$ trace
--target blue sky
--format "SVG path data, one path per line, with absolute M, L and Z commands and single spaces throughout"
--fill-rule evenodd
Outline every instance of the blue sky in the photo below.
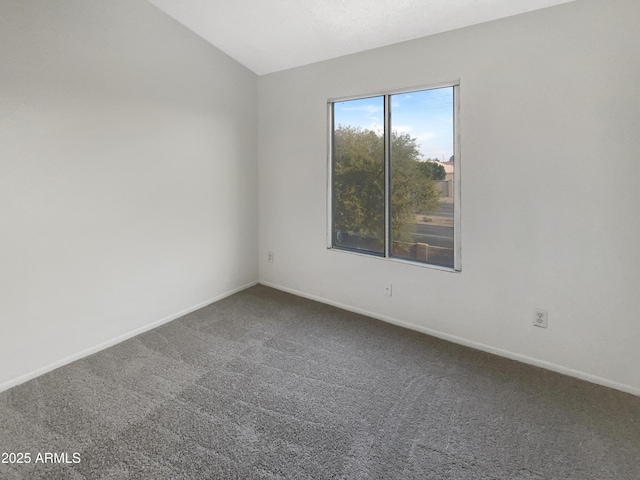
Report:
M 407 133 L 417 139 L 417 143 L 424 158 L 436 158 L 447 161 L 453 153 L 453 87 L 446 87 L 407 93 L 395 94 L 391 96 L 392 129 L 402 133 Z M 382 132 L 384 119 L 384 100 L 382 96 L 339 102 L 334 103 L 335 125 L 349 125 Z

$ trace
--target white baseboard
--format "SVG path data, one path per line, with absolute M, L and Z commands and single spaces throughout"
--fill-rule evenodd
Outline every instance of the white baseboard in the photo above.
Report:
M 460 337 L 417 325 L 391 317 L 362 309 L 314 295 L 309 294 L 269 282 L 259 281 L 260 284 L 298 296 L 330 305 L 352 312 L 368 316 L 373 318 L 458 344 L 542 368 L 617 390 L 640 397 L 640 388 L 614 381 L 584 372 L 542 360 L 477 342 Z
M 1 392 L 56 369 L 60 367 L 110 347 L 128 339 L 155 328 L 209 305 L 257 284 L 257 282 L 251 282 L 193 306 L 149 324 L 79 352 L 23 375 L 0 384 L 0 392 Z

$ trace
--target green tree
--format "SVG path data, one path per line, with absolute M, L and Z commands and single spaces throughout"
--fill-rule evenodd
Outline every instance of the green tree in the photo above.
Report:
M 429 178 L 436 180 L 444 180 L 446 176 L 446 172 L 444 166 L 434 162 L 434 161 L 427 160 L 418 164 L 420 171 Z
M 384 237 L 384 140 L 382 135 L 370 130 L 349 126 L 340 126 L 334 130 L 333 198 L 333 224 L 334 232 L 338 231 L 362 237 L 377 239 L 381 243 Z M 412 234 L 415 229 L 415 214 L 428 214 L 438 210 L 440 193 L 435 184 L 433 178 L 421 170 L 420 153 L 415 139 L 408 134 L 393 131 L 391 141 L 391 215 L 392 237 L 393 242 L 413 243 Z

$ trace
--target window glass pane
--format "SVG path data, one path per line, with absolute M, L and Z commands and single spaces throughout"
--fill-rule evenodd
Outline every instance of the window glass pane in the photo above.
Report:
M 454 149 L 454 111 L 453 86 L 407 93 L 391 95 L 391 199 L 391 256 L 454 268 Z
M 332 243 L 334 247 L 358 250 L 384 255 L 385 224 L 384 211 L 385 178 L 384 153 L 384 97 L 367 98 L 333 103 L 333 135 L 332 190 L 333 194 L 332 209 Z

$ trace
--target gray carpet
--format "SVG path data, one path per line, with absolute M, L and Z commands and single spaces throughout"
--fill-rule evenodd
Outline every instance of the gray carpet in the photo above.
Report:
M 0 452 L 30 452 L 30 464 L 0 464 L 0 478 L 95 479 L 259 479 L 500 479 L 527 480 L 550 479 L 640 479 L 640 398 L 453 344 L 258 285 L 156 329 L 0 394 Z M 60 464 L 36 458 L 46 452 L 69 455 Z

